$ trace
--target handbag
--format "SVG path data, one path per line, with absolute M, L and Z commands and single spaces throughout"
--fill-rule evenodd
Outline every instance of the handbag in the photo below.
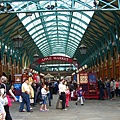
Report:
M 34 103 L 34 99 L 32 98 L 30 98 L 30 103 Z
M 8 104 L 8 99 L 6 95 L 5 97 L 3 97 L 4 102 L 4 106 Z

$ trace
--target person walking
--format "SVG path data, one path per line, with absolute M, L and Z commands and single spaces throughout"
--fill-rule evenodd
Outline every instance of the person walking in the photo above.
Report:
M 29 96 L 30 92 L 29 85 L 29 80 L 27 78 L 23 81 L 25 82 L 23 83 L 21 88 L 22 92 L 21 97 L 22 95 L 22 101 L 20 105 L 19 112 L 26 112 L 22 110 L 25 108 L 24 107 L 24 104 L 26 104 L 27 113 L 28 112 L 32 112 L 34 111 L 30 110 L 30 94 Z
M 84 93 L 82 89 L 82 86 L 80 86 L 76 92 L 77 92 L 77 96 L 78 96 L 76 103 L 77 106 L 78 102 L 79 100 L 82 106 L 83 104 L 84 106 L 83 99 L 83 93 Z
M 66 89 L 66 85 L 64 85 L 65 81 L 64 78 L 61 83 L 59 85 L 59 91 L 60 99 L 62 102 L 62 110 L 65 110 L 63 111 L 68 110 L 65 108 L 66 98 L 66 93 L 65 95 Z

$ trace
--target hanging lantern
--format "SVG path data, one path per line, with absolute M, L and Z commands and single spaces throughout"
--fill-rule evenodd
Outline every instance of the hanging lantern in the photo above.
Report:
M 22 35 L 21 37 L 19 34 L 17 35 L 12 39 L 14 43 L 14 48 L 18 49 L 22 47 L 23 41 Z
M 79 47 L 81 54 L 86 54 L 87 48 L 84 44 L 80 44 L 82 45 Z
M 34 61 L 35 61 L 40 57 L 38 56 L 40 55 L 36 54 L 32 57 L 34 57 Z

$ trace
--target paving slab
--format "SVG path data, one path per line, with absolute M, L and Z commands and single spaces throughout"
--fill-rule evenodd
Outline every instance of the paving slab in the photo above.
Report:
M 10 110 L 13 120 L 120 120 L 120 98 L 116 98 L 115 100 L 97 100 L 91 99 L 93 100 L 87 100 L 84 102 L 84 106 L 79 105 L 81 104 L 75 105 L 75 101 L 70 101 L 70 103 L 69 107 L 67 111 L 64 111 L 60 109 L 56 109 L 56 104 L 58 97 L 58 95 L 54 95 L 54 99 L 52 101 L 52 106 L 48 107 L 49 109 L 49 111 L 47 112 L 40 112 L 39 110 L 40 106 L 38 103 L 36 107 L 33 107 L 33 111 L 32 113 L 24 112 L 19 112 L 19 108 L 20 104 L 19 102 L 14 102 L 12 106 L 11 105 Z

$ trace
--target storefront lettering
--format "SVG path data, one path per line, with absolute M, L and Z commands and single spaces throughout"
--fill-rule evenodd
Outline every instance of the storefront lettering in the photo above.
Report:
M 53 59 L 50 57 L 46 57 L 42 59 L 42 62 L 47 61 L 49 61 Z

